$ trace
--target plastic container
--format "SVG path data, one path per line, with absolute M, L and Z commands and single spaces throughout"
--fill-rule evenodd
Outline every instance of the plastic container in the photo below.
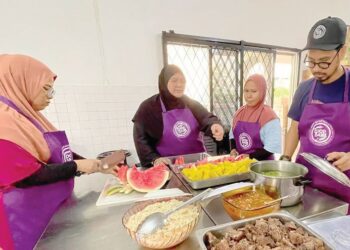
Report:
M 238 220 L 246 218 L 254 217 L 278 211 L 280 208 L 281 201 L 272 202 L 279 197 L 277 193 L 271 193 L 267 194 L 262 188 L 258 188 L 254 189 L 254 185 L 253 187 L 247 187 L 223 193 L 222 196 L 222 200 L 223 206 L 228 215 L 234 220 Z M 253 199 L 258 196 L 259 197 L 265 197 L 270 199 L 266 203 L 253 201 Z M 240 202 L 246 198 L 247 199 L 246 206 L 242 204 L 237 204 L 236 200 L 240 199 Z M 238 195 L 244 195 L 239 198 L 238 199 Z M 252 196 L 249 198 L 247 197 Z

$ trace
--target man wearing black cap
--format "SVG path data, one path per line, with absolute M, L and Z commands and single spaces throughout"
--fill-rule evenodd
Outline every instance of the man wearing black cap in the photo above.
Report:
M 350 74 L 341 64 L 341 60 L 344 58 L 346 50 L 345 44 L 347 27 L 344 21 L 339 18 L 333 17 L 328 17 L 317 22 L 311 29 L 308 35 L 307 46 L 303 49 L 308 51 L 304 61 L 305 65 L 310 68 L 313 78 L 301 83 L 295 93 L 288 117 L 292 119 L 291 125 L 287 134 L 284 155 L 281 156 L 281 160 L 290 160 L 296 148 L 300 140 L 300 148 L 299 153 L 305 152 L 312 153 L 328 160 L 333 161 L 333 165 L 350 177 L 350 109 L 349 101 L 350 93 Z M 311 165 L 298 155 L 297 161 L 308 167 L 309 171 L 309 176 L 312 180 L 313 186 L 344 200 L 350 203 L 350 189 L 340 184 L 331 177 L 322 173 L 321 171 Z

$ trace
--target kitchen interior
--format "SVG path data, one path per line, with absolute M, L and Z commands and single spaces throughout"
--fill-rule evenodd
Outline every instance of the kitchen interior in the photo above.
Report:
M 45 62 L 57 74 L 54 99 L 42 113 L 56 128 L 66 131 L 72 150 L 89 159 L 108 156 L 111 151 L 123 149 L 127 151 L 126 163 L 130 168 L 134 165 L 140 166 L 133 138 L 133 118 L 142 101 L 158 93 L 158 74 L 165 64 L 175 64 L 181 68 L 187 80 L 185 94 L 197 101 L 221 120 L 225 133 L 223 141 L 218 143 L 210 138 L 205 138 L 206 152 L 172 156 L 164 182 L 155 193 L 145 193 L 132 190 L 128 193 L 106 196 L 107 190 L 121 180 L 109 175 L 99 174 L 76 176 L 73 196 L 65 201 L 51 219 L 51 220 L 33 249 L 222 249 L 213 247 L 210 243 L 221 241 L 228 229 L 242 228 L 261 217 L 268 222 L 271 215 L 284 223 L 292 221 L 294 226 L 323 242 L 319 248 L 315 245 L 312 249 L 350 249 L 350 218 L 347 214 L 349 207 L 348 203 L 311 187 L 305 177 L 305 167 L 294 163 L 296 152 L 291 163 L 278 161 L 277 168 L 266 168 L 271 172 L 290 167 L 293 163 L 294 177 L 277 178 L 263 176 L 264 161 L 242 160 L 250 168 L 222 178 L 218 182 L 201 180 L 193 181 L 183 172 L 184 166 L 213 162 L 220 163 L 231 160 L 228 134 L 232 123 L 232 116 L 245 102 L 243 96 L 243 84 L 251 74 L 261 74 L 266 77 L 268 85 L 265 102 L 271 106 L 280 119 L 283 147 L 287 142 L 285 136 L 291 122 L 287 115 L 295 92 L 300 82 L 310 79 L 312 75 L 303 63 L 306 54 L 303 50 L 309 30 L 317 20 L 331 16 L 340 17 L 350 26 L 350 1 L 345 0 L 329 1 L 263 1 L 225 0 L 213 1 L 205 0 L 171 1 L 167 0 L 127 1 L 75 0 L 39 1 L 1 1 L 2 14 L 0 48 L 2 54 L 25 54 Z M 161 201 L 173 199 L 183 202 L 196 194 L 217 191 L 205 199 L 196 201 L 191 205 L 195 212 L 191 223 L 170 232 L 158 233 L 157 237 L 143 238 L 127 226 L 129 218 L 149 205 Z M 254 182 L 275 188 L 269 205 L 259 209 L 242 211 L 226 201 L 241 190 L 255 191 Z M 350 32 L 348 31 L 347 41 L 348 49 L 342 64 L 350 69 Z M 265 247 L 241 249 L 310 249 L 292 246 L 288 248 Z M 320 165 L 324 163 L 310 155 L 306 155 L 305 159 Z M 345 185 L 350 185 L 350 179 L 344 179 Z M 290 233 L 291 228 L 283 229 Z

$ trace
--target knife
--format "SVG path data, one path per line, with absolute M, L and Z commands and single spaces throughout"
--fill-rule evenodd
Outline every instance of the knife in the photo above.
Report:
M 124 164 L 125 159 L 128 152 L 124 150 L 117 150 L 111 154 L 101 159 L 101 165 L 103 169 L 107 169 L 112 168 L 120 164 Z

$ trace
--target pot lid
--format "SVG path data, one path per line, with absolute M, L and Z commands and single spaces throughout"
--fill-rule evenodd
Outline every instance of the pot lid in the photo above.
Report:
M 321 171 L 334 179 L 340 183 L 348 187 L 350 187 L 350 179 L 341 171 L 334 166 L 330 164 L 327 160 L 323 159 L 318 156 L 311 153 L 300 153 L 301 156 L 308 162 L 317 168 Z

